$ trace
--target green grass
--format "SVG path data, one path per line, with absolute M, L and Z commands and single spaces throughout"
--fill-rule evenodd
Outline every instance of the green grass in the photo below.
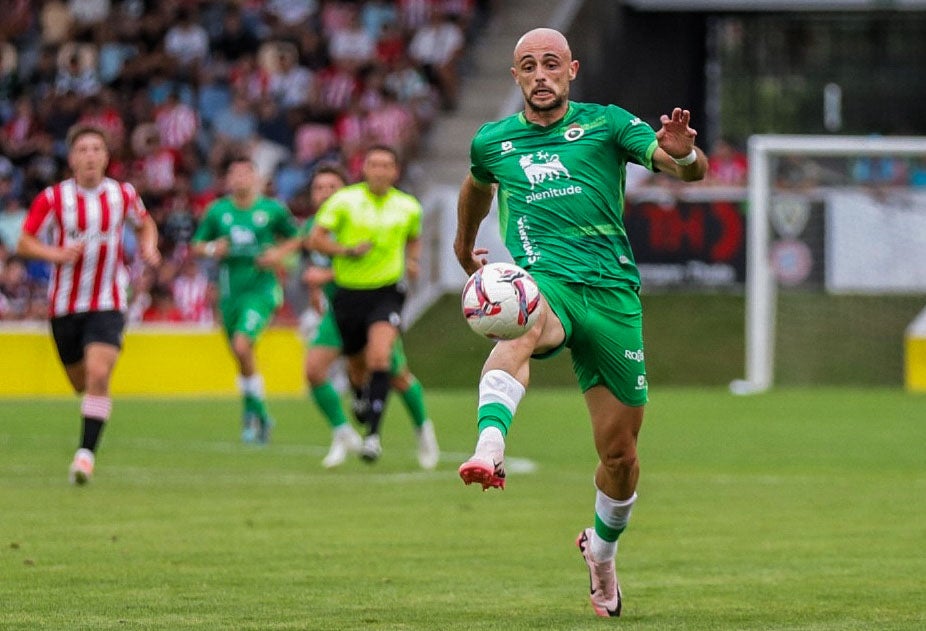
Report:
M 625 597 L 625 617 L 618 621 L 596 620 L 587 601 L 587 575 L 572 540 L 592 518 L 594 458 L 582 400 L 574 389 L 532 389 L 524 401 L 509 440 L 509 456 L 536 463 L 535 472 L 511 472 L 506 491 L 482 493 L 459 482 L 454 469 L 472 447 L 474 390 L 429 390 L 429 402 L 447 458 L 435 473 L 417 470 L 412 433 L 397 400 L 387 417 L 383 460 L 372 467 L 352 460 L 333 473 L 320 468 L 328 433 L 307 400 L 273 400 L 278 426 L 272 446 L 262 449 L 237 444 L 237 403 L 231 400 L 183 401 L 119 399 L 99 457 L 96 478 L 87 488 L 70 488 L 64 479 L 77 434 L 76 401 L 3 401 L 0 425 L 0 629 L 264 629 L 516 630 L 520 629 L 839 630 L 917 630 L 926 628 L 926 490 L 924 398 L 886 389 L 785 390 L 739 399 L 720 389 L 654 388 L 641 441 L 643 469 L 639 500 L 618 557 Z

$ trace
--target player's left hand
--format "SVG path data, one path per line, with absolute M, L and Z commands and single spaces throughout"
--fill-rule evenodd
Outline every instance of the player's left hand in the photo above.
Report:
M 691 116 L 690 111 L 675 107 L 672 112 L 671 117 L 663 114 L 660 118 L 662 126 L 656 133 L 659 147 L 671 156 L 680 159 L 688 156 L 694 147 L 694 142 L 698 132 L 689 126 Z

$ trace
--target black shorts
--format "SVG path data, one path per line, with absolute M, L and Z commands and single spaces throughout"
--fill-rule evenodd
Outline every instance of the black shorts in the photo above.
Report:
M 401 313 L 406 295 L 394 284 L 381 288 L 365 290 L 338 288 L 333 300 L 333 312 L 342 340 L 343 353 L 348 356 L 357 354 L 366 346 L 368 329 L 375 322 L 387 322 L 397 328 L 401 326 Z
M 85 347 L 91 343 L 103 343 L 121 349 L 126 316 L 120 311 L 112 311 L 96 311 L 73 314 L 52 318 L 50 323 L 53 336 L 61 362 L 66 366 L 83 360 Z

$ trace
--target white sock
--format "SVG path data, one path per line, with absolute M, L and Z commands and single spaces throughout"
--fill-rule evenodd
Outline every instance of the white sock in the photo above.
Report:
M 608 527 L 621 531 L 627 526 L 633 505 L 637 498 L 636 492 L 626 500 L 616 500 L 604 494 L 601 490 L 597 488 L 596 493 L 595 512 L 598 518 Z M 605 541 L 595 531 L 590 542 L 590 555 L 597 561 L 604 561 L 612 558 L 616 555 L 618 544 L 617 540 L 613 541 Z
M 479 458 L 493 462 L 504 454 L 505 444 L 504 436 L 499 428 L 494 426 L 489 426 L 480 433 L 475 450 L 475 455 Z
M 263 399 L 265 393 L 263 377 L 258 373 L 254 373 L 250 377 L 238 376 L 237 381 L 239 391 L 243 394 L 248 394 L 258 398 Z
M 525 393 L 525 388 L 520 382 L 507 372 L 497 369 L 487 371 L 480 380 L 479 387 L 479 398 L 478 405 L 481 406 L 490 403 L 499 403 L 503 405 L 514 415 L 520 401 Z

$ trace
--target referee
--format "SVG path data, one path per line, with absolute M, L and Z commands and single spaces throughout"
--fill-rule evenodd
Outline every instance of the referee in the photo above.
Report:
M 332 269 L 337 289 L 332 302 L 333 313 L 343 340 L 343 354 L 350 358 L 362 355 L 368 373 L 364 391 L 368 400 L 367 433 L 363 440 L 360 456 L 370 463 L 381 456 L 380 425 L 390 385 L 390 359 L 393 345 L 400 334 L 401 316 L 405 295 L 401 282 L 406 273 L 412 279 L 417 278 L 422 209 L 416 198 L 395 188 L 399 175 L 399 160 L 395 149 L 385 145 L 374 145 L 366 151 L 362 168 L 363 181 L 343 188 L 332 195 L 318 210 L 309 238 L 309 247 L 332 258 Z

